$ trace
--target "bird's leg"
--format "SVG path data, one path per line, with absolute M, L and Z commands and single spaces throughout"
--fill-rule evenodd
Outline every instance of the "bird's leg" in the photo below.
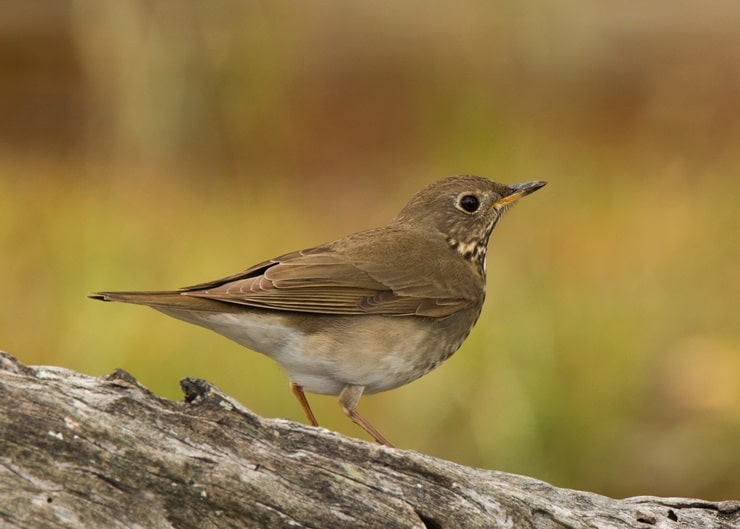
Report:
M 296 397 L 299 401 L 302 407 L 304 412 L 312 426 L 318 426 L 318 423 L 313 413 L 304 393 L 302 386 L 298 385 L 291 381 L 290 386 L 291 390 Z
M 364 429 L 368 433 L 379 443 L 392 448 L 394 446 L 388 441 L 368 422 L 358 413 L 356 409 L 360 398 L 364 390 L 364 386 L 348 385 L 343 388 L 339 395 L 339 403 L 343 412 L 354 422 Z

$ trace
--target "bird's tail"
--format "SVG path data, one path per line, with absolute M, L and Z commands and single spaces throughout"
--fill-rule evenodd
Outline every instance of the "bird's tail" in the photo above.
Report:
M 190 296 L 180 291 L 121 291 L 117 292 L 99 292 L 90 294 L 88 298 L 109 302 L 120 302 L 148 306 L 158 309 L 182 309 L 194 311 L 215 312 L 228 312 L 233 304 L 205 298 Z

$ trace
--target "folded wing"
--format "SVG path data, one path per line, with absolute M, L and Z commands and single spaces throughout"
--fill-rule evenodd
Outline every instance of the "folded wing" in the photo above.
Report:
M 181 289 L 182 295 L 269 309 L 330 314 L 380 314 L 392 316 L 411 316 L 445 317 L 471 306 L 482 291 L 458 292 L 453 286 L 461 284 L 454 274 L 471 273 L 466 263 L 447 264 L 441 275 L 434 267 L 439 266 L 434 256 L 441 250 L 432 243 L 420 242 L 418 235 L 389 237 L 384 233 L 363 232 L 354 236 L 352 245 L 344 241 L 289 254 L 258 264 L 239 274 L 219 280 Z M 418 266 L 398 265 L 408 254 L 408 244 L 422 245 L 422 261 Z

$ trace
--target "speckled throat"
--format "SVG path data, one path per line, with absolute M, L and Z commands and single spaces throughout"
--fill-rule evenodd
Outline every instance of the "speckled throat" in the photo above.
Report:
M 452 238 L 448 238 L 447 241 L 451 248 L 462 256 L 466 260 L 473 264 L 482 278 L 486 278 L 486 259 L 488 243 L 490 236 L 490 231 L 481 239 L 473 239 L 469 241 L 462 241 Z

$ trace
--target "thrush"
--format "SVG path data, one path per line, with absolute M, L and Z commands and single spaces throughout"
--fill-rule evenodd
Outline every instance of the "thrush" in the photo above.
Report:
M 312 426 L 319 426 L 304 393 L 337 395 L 342 411 L 379 443 L 392 446 L 356 409 L 361 396 L 400 387 L 430 372 L 457 351 L 479 318 L 485 298 L 486 254 L 491 233 L 508 208 L 519 199 L 545 186 L 542 180 L 508 186 L 474 175 L 459 175 L 439 180 L 415 194 L 388 225 L 356 233 L 332 242 L 266 260 L 232 276 L 172 291 L 101 292 L 89 295 L 95 299 L 146 305 L 173 317 L 212 330 L 248 348 L 264 354 L 276 361 L 286 371 L 292 389 Z

